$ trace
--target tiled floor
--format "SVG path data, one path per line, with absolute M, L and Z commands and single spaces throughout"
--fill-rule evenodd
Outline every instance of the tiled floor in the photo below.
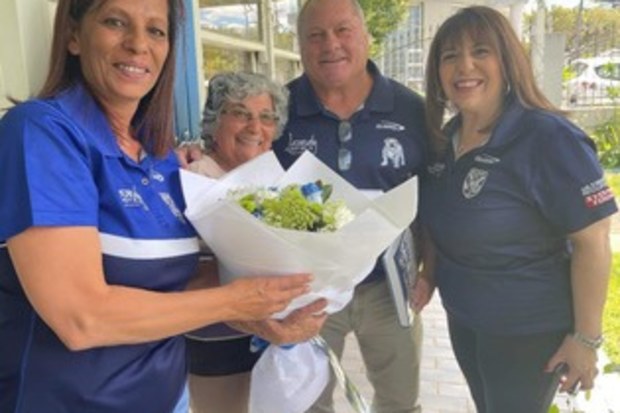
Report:
M 463 377 L 454 358 L 448 336 L 445 315 L 437 294 L 423 312 L 424 334 L 420 389 L 420 401 L 424 413 L 476 413 Z M 362 395 L 370 402 L 372 398 L 372 389 L 365 376 L 365 371 L 354 335 L 349 335 L 347 340 L 342 362 L 343 367 Z M 335 405 L 337 413 L 355 412 L 349 405 L 342 390 L 337 387 L 335 395 Z

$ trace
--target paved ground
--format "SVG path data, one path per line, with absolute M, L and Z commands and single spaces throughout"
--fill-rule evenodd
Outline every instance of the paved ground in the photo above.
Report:
M 424 413 L 475 413 L 475 409 L 464 380 L 454 358 L 448 336 L 445 315 L 437 294 L 423 313 L 424 325 L 424 333 L 423 356 L 421 376 L 421 395 L 420 399 Z M 620 374 L 599 375 L 595 384 L 595 391 L 591 392 L 588 399 L 583 395 L 571 401 L 565 397 L 558 397 L 555 402 L 562 412 L 568 413 L 573 407 L 584 413 L 620 413 Z M 342 362 L 344 369 L 363 395 L 369 402 L 372 398 L 372 389 L 365 376 L 365 371 L 354 336 L 349 335 Z M 335 396 L 337 413 L 353 413 L 354 411 L 349 405 L 342 390 L 337 388 Z M 620 253 L 620 217 L 616 214 L 612 227 L 612 249 Z M 600 371 L 607 362 L 607 357 L 600 353 Z
M 436 294 L 435 297 L 424 311 L 424 335 L 420 392 L 420 400 L 424 413 L 476 413 L 464 380 L 454 358 L 448 336 L 445 315 L 439 299 Z M 346 345 L 342 363 L 345 370 L 351 379 L 357 386 L 361 394 L 370 402 L 372 398 L 372 389 L 365 376 L 365 371 L 354 336 L 349 335 Z M 337 388 L 335 396 L 337 413 L 354 413 L 353 409 L 349 406 L 342 389 Z

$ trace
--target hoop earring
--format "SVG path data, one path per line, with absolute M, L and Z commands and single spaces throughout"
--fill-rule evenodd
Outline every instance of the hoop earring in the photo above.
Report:
M 511 87 L 510 83 L 506 82 L 508 83 L 506 83 L 505 96 L 508 96 L 511 92 Z

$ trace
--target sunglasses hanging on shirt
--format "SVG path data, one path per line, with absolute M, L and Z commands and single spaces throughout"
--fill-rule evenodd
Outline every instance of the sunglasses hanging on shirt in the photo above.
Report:
M 352 140 L 352 129 L 350 121 L 341 121 L 338 126 L 338 137 L 340 146 L 338 152 L 338 169 L 341 171 L 345 171 L 350 169 L 352 161 L 352 153 L 350 149 L 345 146 L 346 143 Z

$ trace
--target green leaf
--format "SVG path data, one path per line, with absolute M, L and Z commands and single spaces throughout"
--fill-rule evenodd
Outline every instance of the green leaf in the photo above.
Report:
M 615 363 L 611 362 L 604 366 L 603 373 L 606 374 L 616 373 L 620 373 L 620 364 Z
M 322 200 L 324 204 L 330 197 L 333 191 L 333 186 L 330 184 L 322 184 L 321 182 L 322 194 Z

